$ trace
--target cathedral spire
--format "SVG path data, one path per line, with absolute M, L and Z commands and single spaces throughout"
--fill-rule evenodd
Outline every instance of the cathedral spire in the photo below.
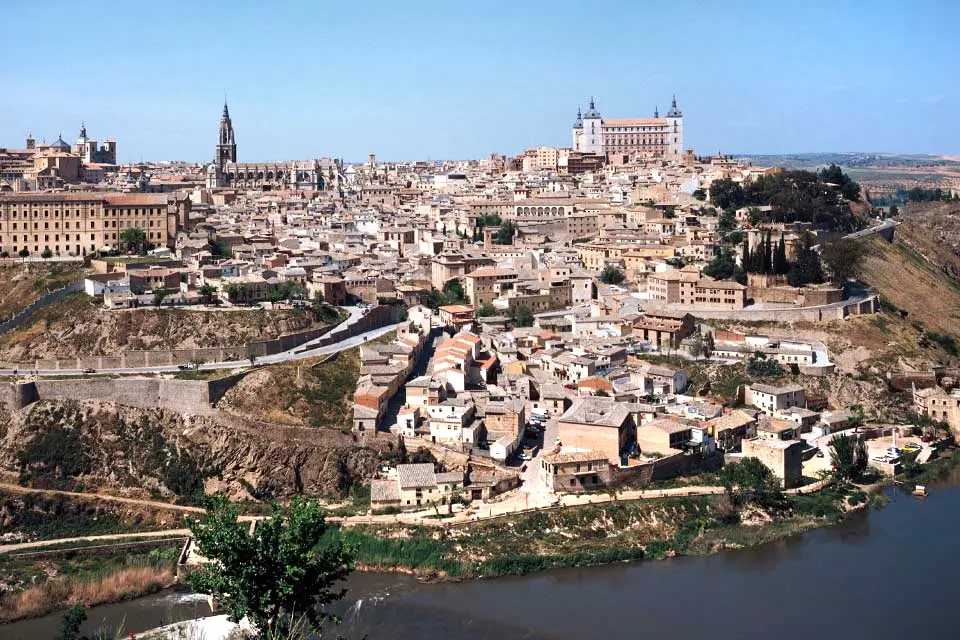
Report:
M 659 118 L 659 113 L 658 106 L 659 105 L 655 106 L 655 109 L 653 117 L 655 118 Z

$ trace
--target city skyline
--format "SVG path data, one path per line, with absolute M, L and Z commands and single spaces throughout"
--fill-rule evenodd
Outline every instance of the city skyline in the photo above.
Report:
M 289 2 L 280 10 L 220 3 L 170 5 L 170 15 L 190 15 L 183 24 L 144 24 L 135 17 L 56 2 L 22 8 L 7 17 L 14 31 L 40 24 L 91 24 L 110 41 L 78 41 L 69 58 L 44 49 L 0 71 L 0 82 L 10 97 L 0 109 L 0 146 L 19 147 L 27 132 L 50 143 L 60 134 L 72 145 L 83 121 L 93 138 L 118 140 L 120 162 L 168 160 L 210 162 L 225 92 L 237 130 L 238 161 L 274 161 L 327 156 L 362 162 L 372 151 L 382 160 L 478 158 L 493 152 L 511 154 L 536 145 L 567 147 L 576 110 L 594 96 L 606 118 L 647 117 L 675 93 L 688 117 L 684 142 L 699 153 L 793 153 L 839 151 L 950 154 L 960 153 L 960 134 L 951 122 L 960 90 L 943 82 L 960 57 L 947 28 L 960 13 L 954 5 L 936 1 L 908 6 L 895 2 L 872 3 L 868 16 L 852 5 L 836 7 L 820 2 L 784 7 L 742 2 L 719 8 L 695 1 L 672 7 L 622 5 L 589 10 L 578 3 L 497 4 L 456 9 L 428 2 L 411 11 L 376 2 L 352 8 Z M 0 51 L 13 58 L 14 43 L 7 41 Z

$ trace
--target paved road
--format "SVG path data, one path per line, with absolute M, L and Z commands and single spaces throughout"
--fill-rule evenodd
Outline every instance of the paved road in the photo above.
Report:
M 396 329 L 400 324 L 392 324 L 351 337 L 338 342 L 314 349 L 309 348 L 318 342 L 323 336 L 292 349 L 281 353 L 262 357 L 256 359 L 257 365 L 273 364 L 325 355 L 349 349 Z M 87 376 L 101 374 L 121 374 L 126 375 L 168 373 L 175 373 L 181 370 L 177 365 L 104 369 L 97 370 L 95 374 L 84 373 L 81 369 L 61 369 L 28 371 L 20 370 L 21 375 L 27 374 L 38 376 Z M 200 364 L 198 369 L 202 371 L 243 368 L 251 366 L 249 359 Z M 334 335 L 344 331 L 346 327 L 356 322 L 363 315 L 359 309 L 347 307 L 351 317 L 333 329 L 328 335 Z M 14 369 L 0 369 L 0 375 L 14 375 Z

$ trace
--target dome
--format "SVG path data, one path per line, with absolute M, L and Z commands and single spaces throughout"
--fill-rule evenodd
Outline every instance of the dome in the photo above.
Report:
M 70 145 L 65 142 L 62 138 L 62 134 L 58 134 L 58 139 L 53 143 L 49 146 L 53 149 L 70 151 Z

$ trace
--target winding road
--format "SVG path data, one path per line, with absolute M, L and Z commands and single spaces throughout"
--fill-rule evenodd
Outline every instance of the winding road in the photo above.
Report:
M 356 307 L 343 307 L 351 316 L 325 335 L 281 353 L 256 358 L 255 363 L 259 365 L 275 364 L 295 360 L 327 355 L 358 346 L 369 340 L 374 339 L 396 329 L 400 324 L 392 324 L 365 332 L 322 347 L 310 348 L 322 339 L 340 333 L 363 317 L 363 311 Z M 181 370 L 178 365 L 100 369 L 93 373 L 87 373 L 80 369 L 19 370 L 9 369 L 0 369 L 0 375 L 63 376 L 127 375 L 146 374 L 176 373 Z M 237 360 L 202 364 L 198 366 L 198 371 L 207 371 L 251 367 L 250 359 Z

